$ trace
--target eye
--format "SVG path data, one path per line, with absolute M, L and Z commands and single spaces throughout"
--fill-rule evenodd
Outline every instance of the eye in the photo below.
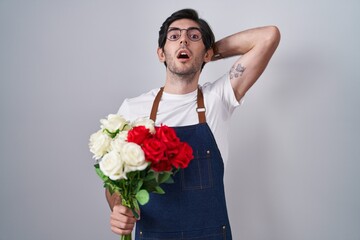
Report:
M 197 34 L 191 34 L 190 37 L 191 40 L 199 40 L 200 38 L 201 37 Z
M 167 38 L 172 41 L 179 39 L 180 35 L 179 31 L 177 30 L 170 30 L 167 34 Z
M 188 30 L 188 37 L 193 41 L 197 41 L 201 39 L 201 32 L 197 29 L 192 29 Z

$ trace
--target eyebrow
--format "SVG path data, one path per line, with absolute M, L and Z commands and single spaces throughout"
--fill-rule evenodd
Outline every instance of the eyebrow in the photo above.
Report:
M 188 30 L 193 29 L 202 30 L 198 27 L 193 27 L 185 28 L 173 27 L 169 27 L 168 31 L 175 30 L 185 30 L 183 29 Z

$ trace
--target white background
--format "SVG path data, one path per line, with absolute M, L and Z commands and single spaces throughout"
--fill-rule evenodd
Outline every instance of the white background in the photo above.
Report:
M 315 0 L 236 1 L 186 0 L 180 1 L 158 0 L 154 1 L 76 0 L 72 1 L 18 0 L 0 0 L 0 161 L 0 240 L 37 239 L 42 240 L 84 239 L 88 240 L 119 239 L 109 229 L 110 213 L 103 194 L 102 184 L 94 172 L 92 158 L 87 146 L 89 135 L 99 128 L 99 119 L 116 112 L 125 97 L 131 97 L 163 84 L 165 76 L 165 68 L 157 59 L 156 52 L 158 31 L 163 21 L 174 11 L 187 7 L 194 8 L 211 25 L 217 39 L 245 29 L 263 25 L 277 25 L 282 33 L 281 43 L 266 71 L 248 93 L 243 106 L 236 111 L 232 121 L 230 161 L 226 167 L 226 191 L 234 239 L 255 240 L 360 240 L 359 142 L 360 138 L 360 97 L 358 93 L 360 86 L 359 56 L 360 50 L 360 2 L 356 0 Z M 200 82 L 212 81 L 228 71 L 235 58 L 206 65 Z

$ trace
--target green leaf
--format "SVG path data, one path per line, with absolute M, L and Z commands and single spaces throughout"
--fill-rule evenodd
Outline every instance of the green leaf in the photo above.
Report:
M 96 164 L 95 166 L 95 170 L 97 174 L 104 182 L 109 180 L 109 177 L 105 175 L 104 174 L 100 169 L 99 164 Z
M 138 208 L 135 207 L 138 206 L 137 200 L 135 199 L 129 200 L 131 199 L 129 199 L 127 207 L 129 207 L 131 210 L 133 214 L 136 219 L 139 219 Z M 136 206 L 134 205 L 135 203 L 136 205 Z
M 152 171 L 151 171 L 145 176 L 144 181 L 147 181 L 155 179 L 155 173 Z
M 165 194 L 165 192 L 160 186 L 156 186 L 155 188 L 155 192 L 159 194 Z
M 149 200 L 150 197 L 148 191 L 147 191 L 143 189 L 139 191 L 136 195 L 137 196 L 135 196 L 138 201 L 141 205 L 145 205 Z
M 133 206 L 133 207 L 137 212 L 140 211 L 140 207 L 139 206 L 138 201 L 135 197 L 135 200 L 134 198 L 132 202 Z
M 121 131 L 127 130 L 130 130 L 131 129 L 131 125 L 126 123 L 125 125 L 124 123 L 123 129 L 122 127 Z
M 159 177 L 160 173 L 158 172 L 154 172 L 154 174 L 156 182 L 159 182 Z
M 104 129 L 103 131 L 108 134 L 111 138 L 115 138 L 116 136 L 120 131 L 118 128 L 115 132 L 111 132 L 107 129 Z
M 171 172 L 165 172 L 160 174 L 159 173 L 158 180 L 158 181 L 160 184 L 165 182 L 170 178 L 171 174 Z
M 173 178 L 171 176 L 163 183 L 169 184 L 173 184 L 174 182 Z
M 135 190 L 135 192 L 139 192 L 141 188 L 143 185 L 143 180 L 139 179 L 141 180 L 138 180 L 137 186 Z
M 159 185 L 154 178 L 153 180 L 144 182 L 142 188 L 142 189 L 146 189 L 148 192 L 152 192 L 155 191 L 155 187 Z
M 139 215 L 135 210 L 131 208 L 131 210 L 133 214 L 136 219 L 139 219 Z
M 141 211 L 140 210 L 139 206 L 138 201 L 137 199 L 133 199 L 132 203 L 132 207 L 131 209 L 135 218 L 138 219 L 139 219 L 139 214 L 137 214 Z
M 104 187 L 109 190 L 109 191 L 111 195 L 115 193 L 116 191 L 116 193 L 120 193 L 120 190 L 118 186 L 113 182 L 109 179 L 109 181 L 104 182 Z

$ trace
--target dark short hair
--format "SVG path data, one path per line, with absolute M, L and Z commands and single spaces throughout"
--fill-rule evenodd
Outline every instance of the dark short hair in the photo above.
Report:
M 191 9 L 183 9 L 176 12 L 175 12 L 169 17 L 165 20 L 160 29 L 159 33 L 158 44 L 159 48 L 163 49 L 166 42 L 167 38 L 166 38 L 169 26 L 175 21 L 177 20 L 184 19 L 189 19 L 194 21 L 199 24 L 200 29 L 202 36 L 202 40 L 205 46 L 206 50 L 212 48 L 215 41 L 215 38 L 213 33 L 208 23 L 204 20 L 200 18 L 199 18 L 198 14 L 195 10 Z

